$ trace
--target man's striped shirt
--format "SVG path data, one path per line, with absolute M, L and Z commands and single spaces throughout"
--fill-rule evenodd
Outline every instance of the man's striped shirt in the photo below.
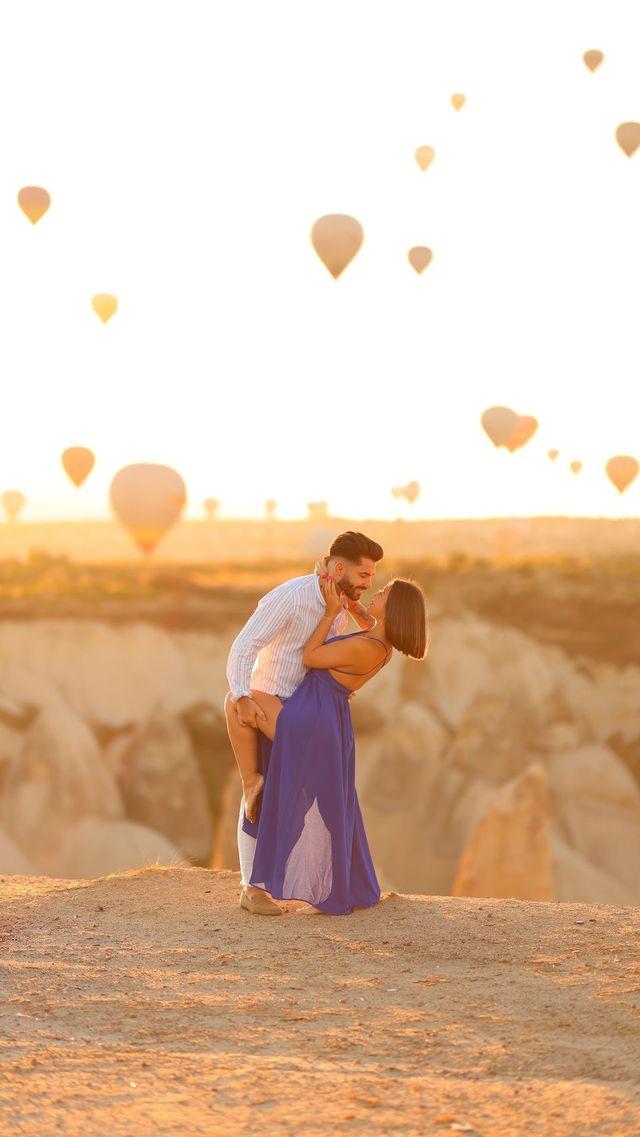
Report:
M 232 644 L 227 663 L 227 676 L 231 692 L 234 698 L 250 694 L 251 688 L 267 693 L 289 697 L 301 682 L 307 670 L 302 661 L 303 648 L 325 612 L 325 603 L 317 574 L 287 580 L 260 599 L 256 609 Z M 345 609 L 339 613 L 331 626 L 327 637 L 340 634 L 348 624 L 348 613 Z

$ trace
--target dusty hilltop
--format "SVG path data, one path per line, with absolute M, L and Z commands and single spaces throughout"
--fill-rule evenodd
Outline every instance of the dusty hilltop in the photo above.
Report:
M 428 1134 L 463 1132 L 484 1137 L 606 1135 L 631 1137 L 640 1133 L 640 908 L 385 893 L 377 907 L 348 917 L 302 916 L 291 901 L 280 918 L 253 917 L 238 907 L 239 875 L 229 871 L 152 866 L 92 880 L 0 877 L 1 1012 L 0 1132 L 34 1137 L 63 1131 L 71 1137 L 155 1137 L 160 1134 L 306 1133 Z

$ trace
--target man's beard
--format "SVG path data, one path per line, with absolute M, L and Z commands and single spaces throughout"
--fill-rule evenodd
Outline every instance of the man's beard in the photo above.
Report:
M 343 576 L 337 583 L 338 587 L 352 600 L 359 600 L 362 589 L 358 586 L 351 584 L 346 576 Z

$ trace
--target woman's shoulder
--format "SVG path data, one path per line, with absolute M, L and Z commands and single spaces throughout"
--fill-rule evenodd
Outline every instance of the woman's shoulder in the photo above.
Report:
M 380 656 L 382 652 L 387 653 L 388 650 L 382 639 L 371 636 L 367 631 L 362 631 L 332 638 L 336 639 L 350 640 L 350 647 L 356 656 L 366 657 Z

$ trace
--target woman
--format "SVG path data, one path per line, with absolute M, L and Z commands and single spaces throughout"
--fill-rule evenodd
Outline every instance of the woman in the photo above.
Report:
M 367 610 L 377 621 L 374 629 L 333 637 L 325 642 L 325 637 L 343 602 L 332 579 L 321 582 L 327 611 L 304 647 L 303 661 L 309 672 L 285 704 L 272 695 L 260 699 L 266 718 L 259 727 L 273 741 L 256 823 L 248 822 L 245 813 L 242 829 L 257 838 L 250 884 L 278 898 L 308 901 L 308 911 L 338 915 L 374 905 L 381 896 L 365 833 L 355 786 L 355 750 L 348 695 L 358 690 L 389 662 L 394 648 L 415 659 L 424 659 L 428 644 L 426 601 L 421 587 L 413 582 L 397 578 L 375 594 Z

